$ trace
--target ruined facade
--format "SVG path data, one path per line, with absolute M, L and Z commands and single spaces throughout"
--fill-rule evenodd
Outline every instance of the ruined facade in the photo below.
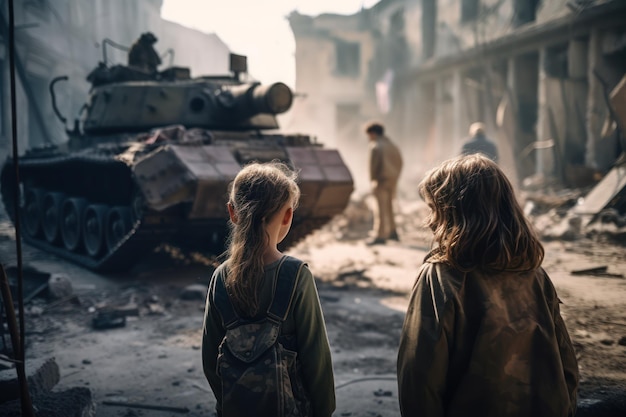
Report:
M 162 56 L 162 69 L 170 65 L 191 67 L 192 75 L 227 73 L 229 49 L 215 34 L 207 34 L 161 19 L 162 0 L 65 0 L 15 1 L 16 76 L 17 84 L 18 136 L 20 152 L 28 148 L 46 144 L 63 142 L 65 138 L 64 126 L 54 114 L 48 89 L 50 81 L 57 76 L 67 75 L 70 82 L 62 82 L 56 85 L 58 107 L 65 117 L 70 128 L 86 98 L 89 85 L 85 79 L 87 75 L 100 62 L 106 61 L 107 65 L 127 64 L 127 51 L 115 46 L 128 47 L 144 32 L 152 31 L 158 39 L 155 48 Z M 7 10 L 2 10 L 3 33 L 0 56 L 0 158 L 11 152 L 10 137 L 9 64 L 5 33 L 8 20 Z
M 389 89 L 391 100 L 387 113 L 377 105 L 367 117 L 380 117 L 403 146 L 407 158 L 415 162 L 411 167 L 418 173 L 439 161 L 458 153 L 471 122 L 480 120 L 487 124 L 490 136 L 498 143 L 504 168 L 516 182 L 531 177 L 550 177 L 572 186 L 586 183 L 609 169 L 623 149 L 623 139 L 616 130 L 605 98 L 625 74 L 626 35 L 623 25 L 626 14 L 626 2 L 615 0 L 578 1 L 556 0 L 398 0 L 382 1 L 371 9 L 362 11 L 355 16 L 371 16 L 376 8 L 402 10 L 404 17 L 401 24 L 385 33 L 385 25 L 393 25 L 390 19 L 371 19 L 361 35 L 379 47 L 384 44 L 376 34 L 397 32 L 407 56 L 399 60 Z M 303 35 L 294 29 L 298 60 L 306 46 L 309 61 L 316 61 L 315 46 L 301 42 Z M 369 69 L 386 67 L 379 54 L 373 54 L 364 66 Z M 323 77 L 306 99 L 316 101 L 326 85 Z M 357 93 L 375 103 L 375 86 L 363 84 L 364 91 Z M 338 24 L 325 30 L 331 34 L 341 30 L 344 26 Z M 302 67 L 297 63 L 296 80 L 300 80 Z M 327 126 L 327 118 L 315 121 Z M 311 19 L 314 23 L 323 20 L 320 16 Z
M 305 16 L 295 12 L 288 17 L 295 36 L 296 46 L 296 79 L 295 88 L 297 95 L 290 124 L 286 129 L 304 131 L 313 134 L 322 142 L 340 148 L 347 164 L 355 174 L 357 190 L 366 186 L 360 178 L 365 169 L 367 142 L 363 129 L 366 122 L 389 113 L 393 104 L 390 89 L 397 74 L 410 67 L 412 58 L 406 35 L 404 2 L 400 0 L 383 0 L 378 5 L 349 16 L 326 14 L 315 17 Z

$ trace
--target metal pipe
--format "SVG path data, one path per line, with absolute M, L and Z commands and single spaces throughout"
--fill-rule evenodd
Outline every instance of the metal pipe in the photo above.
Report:
M 21 395 L 21 403 L 22 415 L 28 417 L 34 417 L 25 370 L 25 364 L 22 356 L 18 356 L 22 345 L 22 340 L 18 326 L 8 278 L 5 271 L 4 266 L 0 263 L 0 292 L 4 302 L 5 312 L 7 319 L 7 323 L 12 344 L 13 353 L 16 358 L 13 362 L 15 363 Z
M 25 369 L 25 347 L 24 340 L 25 336 L 24 319 L 23 274 L 20 221 L 19 202 L 20 193 L 19 182 L 19 159 L 17 135 L 16 94 L 15 63 L 16 65 L 15 46 L 14 0 L 9 0 L 8 5 L 8 37 L 10 80 L 11 128 L 13 148 L 13 159 L 15 171 L 14 204 L 14 216 L 18 282 L 19 322 L 20 331 L 17 345 L 18 349 L 14 354 L 20 362 L 16 366 L 21 389 L 21 403 L 22 415 L 29 417 L 34 417 L 34 414 L 27 384 Z M 10 304 L 11 310 L 13 307 L 9 291 L 7 304 Z M 8 280 L 2 267 L 2 275 L 8 286 Z

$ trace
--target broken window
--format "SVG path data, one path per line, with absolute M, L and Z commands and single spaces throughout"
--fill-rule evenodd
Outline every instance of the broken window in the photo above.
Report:
M 568 78 L 568 55 L 567 44 L 547 48 L 546 51 L 544 63 L 544 72 L 550 77 L 564 79 Z
M 479 17 L 480 0 L 462 0 L 461 7 L 461 22 L 467 22 L 474 21 Z
M 541 1 L 542 0 L 515 0 L 513 3 L 514 14 L 513 15 L 513 23 L 514 27 L 517 27 L 527 23 L 535 21 L 536 17 L 536 12 Z
M 390 19 L 390 27 L 389 32 L 396 35 L 403 36 L 405 28 L 405 22 L 404 9 L 400 9 L 393 14 Z
M 336 66 L 335 71 L 337 75 L 346 76 L 356 76 L 360 75 L 360 43 L 348 42 L 340 40 L 335 40 L 336 60 Z

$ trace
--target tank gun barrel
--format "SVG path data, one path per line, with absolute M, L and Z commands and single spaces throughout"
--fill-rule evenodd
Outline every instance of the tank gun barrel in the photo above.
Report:
M 236 113 L 240 116 L 249 117 L 260 113 L 273 114 L 280 114 L 286 112 L 291 107 L 293 100 L 293 94 L 290 88 L 286 84 L 279 82 L 268 85 L 262 85 L 258 83 L 229 86 L 223 86 L 217 96 L 219 103 L 225 108 Z

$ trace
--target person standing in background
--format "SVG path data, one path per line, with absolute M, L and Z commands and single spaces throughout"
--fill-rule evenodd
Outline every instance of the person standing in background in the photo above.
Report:
M 365 131 L 369 139 L 369 170 L 373 193 L 376 200 L 376 211 L 374 215 L 374 237 L 366 243 L 370 245 L 383 244 L 389 239 L 398 241 L 399 237 L 397 233 L 393 210 L 393 199 L 396 195 L 397 185 L 402 169 L 403 162 L 400 150 L 384 133 L 384 126 L 375 122 L 367 125 Z
M 464 155 L 468 155 L 478 153 L 480 153 L 486 156 L 495 162 L 498 162 L 498 151 L 495 144 L 487 138 L 484 124 L 480 122 L 476 122 L 471 125 L 469 131 L 470 138 L 464 143 L 461 153 Z

